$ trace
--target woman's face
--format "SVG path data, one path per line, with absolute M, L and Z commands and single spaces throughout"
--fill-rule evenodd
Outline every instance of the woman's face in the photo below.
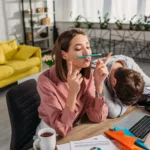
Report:
M 76 58 L 76 56 L 80 56 L 84 55 L 91 54 L 91 51 L 90 44 L 86 35 L 78 34 L 80 35 L 77 35 L 71 40 L 70 45 L 68 52 L 64 52 L 63 50 L 62 54 L 64 59 L 66 59 L 66 61 L 72 61 L 72 65 L 73 69 L 78 69 L 85 68 L 89 67 L 91 62 L 91 58 L 85 59 L 87 58 L 81 58 L 83 59 Z

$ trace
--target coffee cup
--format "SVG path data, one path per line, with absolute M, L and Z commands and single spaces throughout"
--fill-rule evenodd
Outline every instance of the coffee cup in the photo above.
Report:
M 40 147 L 40 150 L 55 150 L 56 144 L 56 133 L 54 129 L 50 128 L 44 128 L 38 131 L 38 139 L 35 140 L 33 144 L 34 149 L 37 150 L 37 145 L 41 146 Z

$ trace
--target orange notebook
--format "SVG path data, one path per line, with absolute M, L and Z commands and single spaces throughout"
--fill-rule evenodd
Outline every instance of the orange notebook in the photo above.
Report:
M 134 144 L 137 138 L 129 136 L 124 135 L 124 131 L 106 131 L 105 134 L 106 134 L 113 139 L 114 139 L 119 142 L 119 143 L 123 150 L 142 150 L 142 149 Z

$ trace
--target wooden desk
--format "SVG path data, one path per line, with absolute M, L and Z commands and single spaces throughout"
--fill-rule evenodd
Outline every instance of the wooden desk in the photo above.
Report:
M 62 144 L 72 141 L 81 140 L 89 138 L 95 136 L 101 135 L 105 135 L 104 132 L 105 131 L 106 131 L 110 128 L 112 127 L 120 120 L 128 114 L 133 111 L 140 111 L 144 112 L 143 111 L 147 113 L 144 109 L 140 108 L 135 107 L 137 106 L 134 106 L 130 107 L 126 113 L 122 116 L 118 118 L 114 119 L 107 119 L 103 122 L 99 124 L 93 123 L 83 123 L 78 126 L 74 127 L 70 133 L 64 138 L 62 138 L 58 137 L 57 140 L 57 144 Z M 145 143 L 150 149 L 150 135 L 149 135 Z

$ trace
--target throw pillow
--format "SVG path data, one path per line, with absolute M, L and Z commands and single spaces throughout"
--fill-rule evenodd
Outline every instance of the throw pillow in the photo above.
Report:
M 8 41 L 0 43 L 0 44 L 2 47 L 3 51 L 5 55 L 5 57 L 7 60 L 11 60 L 16 52 L 17 52 L 18 47 L 16 41 L 17 40 L 10 40 L 12 41 Z
M 5 62 L 5 56 L 1 46 L 0 44 L 0 64 L 4 64 Z
M 38 47 L 29 46 L 25 45 L 21 45 L 23 46 L 19 46 L 19 50 L 14 57 L 14 59 L 18 59 L 25 60 L 29 58 L 37 51 Z

